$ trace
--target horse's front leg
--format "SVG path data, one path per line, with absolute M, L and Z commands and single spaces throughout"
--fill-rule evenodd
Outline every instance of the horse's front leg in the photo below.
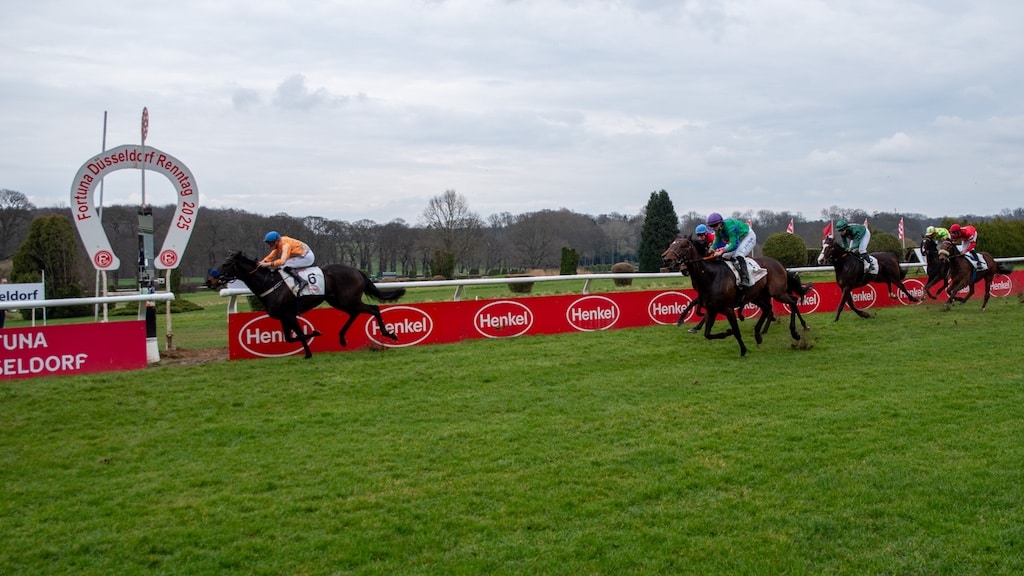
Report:
M 321 334 L 315 330 L 309 334 L 304 334 L 296 317 L 289 319 L 281 319 L 282 329 L 284 336 L 285 342 L 293 342 L 297 341 L 301 343 L 304 351 L 304 356 L 307 360 L 312 357 L 312 353 L 308 344 L 308 340 Z

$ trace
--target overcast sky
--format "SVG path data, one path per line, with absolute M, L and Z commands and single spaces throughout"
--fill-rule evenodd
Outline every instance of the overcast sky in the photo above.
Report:
M 142 107 L 150 112 L 149 144 L 178 158 L 195 173 L 201 205 L 334 219 L 419 222 L 430 198 L 455 189 L 480 216 L 564 208 L 587 214 L 638 213 L 655 190 L 667 190 L 678 212 L 789 211 L 816 220 L 828 206 L 930 215 L 989 214 L 1024 206 L 1024 3 L 1019 0 L 804 1 L 800 0 L 444 0 L 286 1 L 178 0 L 171 2 L 35 0 L 5 3 L 0 28 L 0 187 L 24 192 L 36 206 L 67 205 L 75 172 L 102 148 L 104 111 L 108 112 L 106 147 L 139 143 Z M 121 170 L 106 180 L 104 205 L 140 202 L 140 172 Z M 163 176 L 146 173 L 147 200 L 155 205 L 175 202 L 173 189 Z

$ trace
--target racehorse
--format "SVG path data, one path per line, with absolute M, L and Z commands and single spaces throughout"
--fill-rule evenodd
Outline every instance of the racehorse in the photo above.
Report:
M 307 340 L 320 335 L 319 330 L 304 334 L 297 317 L 326 301 L 333 307 L 347 314 L 348 319 L 339 332 L 339 341 L 342 347 L 346 346 L 345 334 L 360 313 L 370 314 L 375 318 L 382 334 L 393 340 L 397 340 L 397 335 L 389 331 L 384 323 L 378 306 L 362 302 L 363 295 L 385 302 L 395 301 L 405 294 L 403 287 L 382 291 L 359 269 L 343 264 L 329 264 L 321 267 L 325 283 L 322 295 L 307 295 L 296 297 L 277 271 L 258 266 L 258 261 L 240 252 L 233 252 L 218 269 L 210 271 L 206 281 L 207 288 L 216 288 L 236 279 L 242 281 L 262 303 L 269 317 L 279 320 L 286 342 L 301 342 L 307 359 L 312 356 Z
M 940 293 L 948 286 L 949 280 L 948 276 L 949 268 L 949 263 L 947 259 L 940 258 L 937 244 L 933 238 L 924 237 L 920 247 L 921 253 L 925 258 L 925 264 L 928 278 L 923 288 L 925 295 L 931 299 L 936 299 L 939 297 L 930 293 L 930 288 L 940 282 L 942 283 L 938 293 Z
M 838 321 L 845 305 L 862 318 L 871 318 L 870 314 L 859 309 L 855 306 L 851 290 L 873 282 L 886 283 L 889 298 L 897 298 L 893 288 L 894 284 L 912 302 L 920 301 L 909 292 L 902 281 L 906 274 L 906 270 L 900 267 L 896 256 L 887 252 L 874 252 L 870 255 L 877 260 L 878 272 L 873 274 L 865 273 L 862 260 L 850 251 L 844 248 L 830 236 L 823 241 L 822 250 L 817 259 L 819 264 L 829 263 L 834 266 L 837 284 L 842 291 L 842 295 L 834 321 Z
M 676 238 L 661 256 L 668 265 L 679 262 L 686 267 L 705 313 L 704 335 L 706 339 L 721 339 L 733 335 L 739 344 L 741 357 L 748 351 L 740 333 L 734 308 L 752 303 L 762 311 L 754 330 L 755 341 L 760 346 L 767 323 L 773 321 L 772 299 L 790 305 L 790 333 L 793 340 L 801 340 L 796 328 L 796 319 L 799 315 L 797 299 L 788 293 L 788 277 L 786 269 L 776 260 L 769 258 L 756 258 L 757 263 L 767 270 L 767 275 L 738 293 L 734 272 L 722 258 L 704 255 L 701 249 L 689 236 Z M 730 329 L 717 334 L 712 331 L 718 313 L 729 321 Z
M 991 294 L 991 285 L 996 272 L 1007 274 L 1013 271 L 1001 264 L 997 265 L 991 255 L 986 252 L 976 252 L 985 262 L 988 268 L 984 271 L 977 271 L 973 263 L 961 254 L 955 244 L 949 240 L 945 240 L 938 247 L 939 258 L 949 262 L 949 285 L 946 290 L 948 297 L 945 307 L 949 309 L 954 301 L 964 303 L 974 295 L 974 284 L 980 280 L 985 280 L 985 290 L 981 310 L 985 310 Z M 969 290 L 965 297 L 959 297 L 955 295 L 965 287 Z
M 688 313 L 692 308 L 697 307 L 696 315 L 701 318 L 696 325 L 688 329 L 689 333 L 697 333 L 705 326 L 706 318 L 703 312 L 704 308 L 699 293 L 697 298 L 688 303 L 681 312 L 676 322 L 676 326 L 682 326 Z M 802 284 L 798 272 L 787 271 L 788 291 L 798 302 L 802 302 L 813 286 L 814 283 Z M 681 262 L 673 257 L 667 250 L 663 255 L 667 269 L 673 269 L 678 268 L 683 276 L 690 275 L 687 267 L 681 266 Z M 708 248 L 707 244 L 698 239 L 687 236 L 696 248 L 702 257 L 706 257 Z M 799 310 L 796 315 L 804 330 L 809 329 Z M 741 307 L 736 309 L 737 318 L 741 321 L 745 320 L 743 307 Z M 767 333 L 771 323 L 777 320 L 773 313 L 765 327 L 762 333 Z M 754 260 L 760 263 L 760 259 L 755 257 Z M 669 253 L 669 259 L 664 257 Z

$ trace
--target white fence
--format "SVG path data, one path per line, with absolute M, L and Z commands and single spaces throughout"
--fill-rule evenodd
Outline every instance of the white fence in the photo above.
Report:
M 377 286 L 383 288 L 406 287 L 404 288 L 443 287 L 448 286 L 455 287 L 453 301 L 458 301 L 463 297 L 464 287 L 499 284 L 530 283 L 572 280 L 583 281 L 582 294 L 589 294 L 592 280 L 636 278 L 658 279 L 679 278 L 680 272 L 665 272 L 663 273 L 610 273 L 540 276 L 525 276 L 446 280 L 400 281 L 376 282 Z M 248 288 L 225 288 L 220 290 L 219 295 L 229 298 L 228 307 L 228 314 L 237 312 L 237 297 L 242 296 L 249 296 L 253 294 Z M 833 266 L 815 266 L 813 267 L 796 267 L 787 269 L 794 272 L 834 272 Z M 1024 257 L 1014 257 L 1012 258 L 995 258 L 996 263 L 1024 261 Z M 922 261 L 917 263 L 900 263 L 901 268 L 925 268 Z

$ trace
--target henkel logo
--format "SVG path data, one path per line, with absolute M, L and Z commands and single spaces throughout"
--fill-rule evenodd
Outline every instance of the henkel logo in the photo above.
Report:
M 434 323 L 431 317 L 425 312 L 417 308 L 409 306 L 392 306 L 381 310 L 381 315 L 387 329 L 398 337 L 397 341 L 384 337 L 375 319 L 371 315 L 367 320 L 365 326 L 365 333 L 371 341 L 382 346 L 393 348 L 412 346 L 423 342 L 432 332 Z
M 286 342 L 280 322 L 265 315 L 261 315 L 247 322 L 238 332 L 238 341 L 242 348 L 254 356 L 265 357 L 280 357 L 293 355 L 304 351 L 300 342 Z M 306 333 L 310 333 L 315 329 L 313 324 L 305 318 L 298 317 L 300 328 Z M 312 343 L 316 337 L 308 339 L 307 343 Z
M 915 302 L 911 302 L 897 287 L 896 289 L 898 301 L 904 305 L 914 305 L 922 303 L 926 297 L 924 293 L 924 283 L 920 279 L 912 278 L 904 281 L 904 284 L 907 289 L 919 301 Z
M 594 331 L 607 329 L 614 325 L 619 318 L 620 313 L 618 305 L 607 297 L 594 295 L 580 298 L 569 305 L 566 312 L 566 319 L 573 328 L 580 331 Z
M 867 309 L 872 307 L 876 303 L 877 297 L 875 289 L 872 285 L 869 284 L 852 290 L 851 295 L 854 304 L 859 308 Z
M 821 297 L 816 288 L 812 287 L 808 292 L 803 299 L 798 299 L 797 309 L 801 315 L 814 313 L 817 309 L 821 302 Z M 788 312 L 790 311 L 789 305 L 784 305 L 785 310 Z
M 689 296 L 683 293 L 673 291 L 659 293 L 651 299 L 647 308 L 649 316 L 655 323 L 665 325 L 672 325 L 676 324 L 680 316 L 693 299 Z M 696 311 L 696 305 L 688 311 L 686 316 L 683 320 L 688 321 L 692 318 Z
M 991 295 L 995 297 L 1002 297 L 1011 295 L 1013 285 L 1012 280 L 1009 276 L 1001 274 L 996 274 L 993 279 L 993 282 L 991 286 Z
M 508 338 L 520 336 L 528 331 L 533 324 L 534 319 L 532 311 L 526 306 L 518 302 L 503 300 L 488 304 L 480 309 L 473 318 L 474 327 L 479 334 L 489 338 Z

